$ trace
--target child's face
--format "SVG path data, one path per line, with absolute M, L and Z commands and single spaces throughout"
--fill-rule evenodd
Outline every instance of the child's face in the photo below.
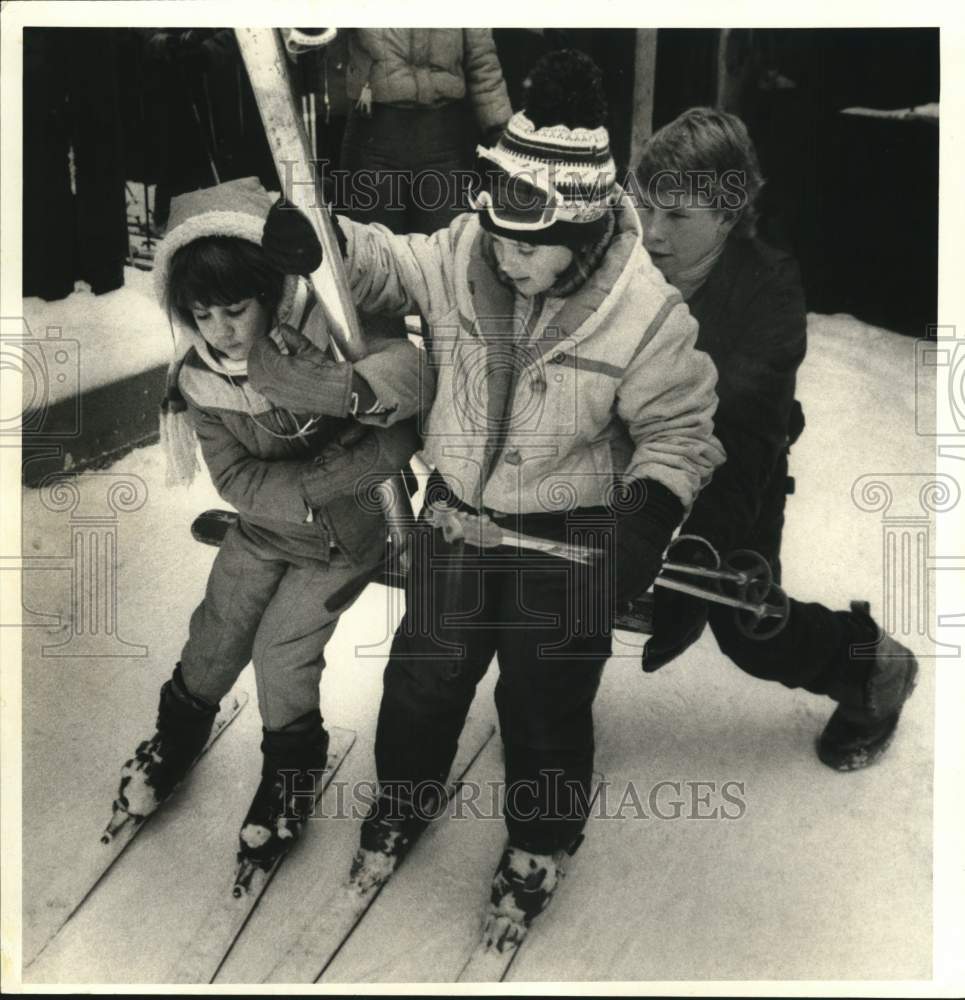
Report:
M 204 306 L 196 303 L 192 309 L 192 314 L 198 330 L 210 346 L 231 360 L 238 361 L 246 359 L 256 339 L 265 336 L 270 329 L 271 317 L 268 309 L 260 299 L 250 297 L 233 304 Z
M 565 246 L 541 246 L 513 240 L 493 234 L 495 256 L 500 268 L 513 282 L 522 295 L 531 297 L 544 292 L 551 288 L 559 276 L 569 265 L 573 259 L 573 252 Z
M 726 240 L 735 220 L 716 209 L 695 205 L 693 196 L 682 196 L 662 207 L 642 198 L 639 213 L 643 229 L 643 244 L 656 265 L 670 283 L 674 284 L 678 276 L 701 261 Z

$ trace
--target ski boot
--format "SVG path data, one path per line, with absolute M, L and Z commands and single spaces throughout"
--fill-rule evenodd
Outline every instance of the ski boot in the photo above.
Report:
M 426 804 L 427 809 L 417 808 L 409 800 L 383 790 L 362 824 L 359 846 L 353 859 L 350 874 L 350 884 L 354 889 L 363 894 L 386 882 L 406 855 L 413 842 L 425 829 L 438 810 L 439 802 L 436 798 Z
M 564 874 L 563 863 L 566 856 L 573 854 L 582 841 L 582 835 L 572 847 L 549 854 L 537 854 L 518 847 L 508 846 L 503 853 L 493 879 L 489 907 L 484 923 L 483 940 L 486 948 L 503 953 L 511 952 L 522 943 L 532 922 L 548 905 Z
M 903 705 L 913 691 L 917 681 L 918 665 L 912 652 L 882 631 L 871 618 L 867 602 L 852 602 L 851 610 L 858 622 L 877 642 L 876 653 L 862 692 L 862 705 L 855 706 L 842 702 L 834 712 L 817 742 L 817 754 L 823 763 L 837 771 L 852 771 L 872 765 L 884 754 L 893 739 Z
M 167 798 L 189 770 L 205 746 L 217 713 L 217 707 L 191 695 L 184 684 L 181 667 L 178 663 L 171 678 L 161 688 L 155 734 L 151 739 L 140 744 L 132 757 L 122 767 L 118 793 L 113 805 L 113 816 L 101 839 L 108 844 L 119 828 L 131 818 L 139 824 Z
M 326 765 L 328 740 L 319 711 L 313 710 L 277 732 L 263 729 L 262 751 L 263 759 L 261 780 L 239 833 L 238 868 L 232 893 L 238 898 L 247 892 L 253 875 L 258 870 L 267 872 L 292 845 L 299 835 L 304 822 L 313 811 L 322 771 Z

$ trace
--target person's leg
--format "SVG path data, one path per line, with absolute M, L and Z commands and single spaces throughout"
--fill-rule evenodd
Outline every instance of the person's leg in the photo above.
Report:
M 254 640 L 252 656 L 258 690 L 259 707 L 265 730 L 281 730 L 307 713 L 318 711 L 320 704 L 320 677 L 325 664 L 324 650 L 345 607 L 333 612 L 326 611 L 325 603 L 331 595 L 358 575 L 361 569 L 338 550 L 333 550 L 329 564 L 314 560 L 289 565 L 261 618 Z
M 229 529 L 213 563 L 204 599 L 191 616 L 189 635 L 181 654 L 182 673 L 186 688 L 195 697 L 216 705 L 226 693 L 251 659 L 255 636 L 264 614 L 288 568 L 288 562 L 250 540 L 239 524 Z
M 496 644 L 491 608 L 498 581 L 491 571 L 477 568 L 485 559 L 474 549 L 446 543 L 438 531 L 419 531 L 413 536 L 412 559 L 407 580 L 405 615 L 396 633 L 386 669 L 376 739 L 376 763 L 380 786 L 405 790 L 426 782 L 445 782 L 456 751 L 458 739 L 478 684 L 494 656 Z
M 495 693 L 506 760 L 507 806 L 505 818 L 511 844 L 536 853 L 549 853 L 569 847 L 577 840 L 586 822 L 594 755 L 592 706 L 611 647 L 609 623 L 602 614 L 581 614 L 580 603 L 595 585 L 582 567 L 555 559 L 522 557 L 515 578 L 501 589 L 501 627 L 498 643 L 500 674 Z
M 885 752 L 893 737 L 904 702 L 913 690 L 917 675 L 917 662 L 910 651 L 882 633 L 864 604 L 853 602 L 850 611 L 834 611 L 818 603 L 806 603 L 791 599 L 787 625 L 776 636 L 765 640 L 749 638 L 738 629 L 734 612 L 719 605 L 710 605 L 709 622 L 721 649 L 739 668 L 756 677 L 831 697 L 839 704 L 818 742 L 817 753 L 823 763 L 837 770 L 852 770 L 871 765 Z M 787 459 L 779 467 L 762 505 L 762 512 L 748 546 L 762 553 L 769 561 L 776 583 L 781 579 L 780 546 L 783 526 Z
M 445 107 L 418 112 L 413 115 L 413 132 L 410 142 L 404 147 L 406 154 L 406 167 L 411 176 L 407 218 L 409 231 L 430 234 L 449 225 L 460 213 L 469 211 L 468 195 L 469 159 L 466 153 L 470 147 L 471 112 L 464 102 L 455 102 Z
M 250 659 L 254 635 L 263 611 L 276 588 L 285 564 L 267 557 L 235 526 L 228 531 L 210 572 L 205 597 L 192 616 L 188 639 L 172 676 L 161 688 L 155 735 L 139 745 L 133 757 L 124 764 L 115 808 L 142 818 L 155 810 L 182 780 L 207 741 L 220 702 Z
M 466 566 L 464 546 L 445 544 L 440 533 L 421 527 L 414 533 L 410 546 L 411 560 L 406 589 L 406 612 L 396 633 L 386 668 L 374 750 L 380 792 L 362 826 L 359 848 L 352 863 L 351 878 L 362 889 L 386 880 L 407 851 L 412 839 L 434 816 L 439 790 L 447 778 L 476 688 L 493 656 L 496 643 L 489 615 L 497 582 L 483 570 Z
M 564 858 L 577 847 L 589 813 L 594 751 L 592 707 L 606 658 L 610 655 L 609 609 L 585 606 L 588 596 L 602 592 L 598 582 L 575 566 L 557 561 L 557 565 L 523 569 L 503 591 L 499 652 L 500 674 L 496 696 L 506 760 L 505 819 L 509 838 L 494 875 L 484 937 L 500 950 L 523 939 L 533 919 L 548 905 L 561 875 Z M 532 567 L 541 560 L 525 558 L 519 564 Z
M 297 839 L 303 823 L 313 810 L 317 782 L 326 764 L 328 741 L 320 710 L 319 685 L 325 662 L 324 649 L 335 629 L 340 613 L 325 612 L 325 600 L 357 575 L 360 568 L 336 550 L 328 564 L 313 560 L 289 565 L 261 619 L 254 640 L 252 653 L 263 725 L 261 781 L 241 827 L 239 859 L 266 869 Z
M 709 624 L 722 652 L 743 671 L 760 679 L 778 682 L 789 688 L 802 688 L 813 693 L 837 696 L 839 701 L 844 694 L 836 664 L 847 659 L 850 644 L 859 640 L 848 612 L 836 612 L 816 603 L 806 603 L 791 599 L 788 622 L 778 634 L 768 639 L 751 639 L 739 630 L 734 609 L 711 603 L 708 614 Z M 856 673 L 852 681 L 857 692 L 861 682 Z M 859 641 L 870 641 L 874 636 L 864 632 Z

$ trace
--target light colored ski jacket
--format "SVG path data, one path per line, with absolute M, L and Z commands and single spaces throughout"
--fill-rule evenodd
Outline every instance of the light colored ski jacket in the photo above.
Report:
M 708 355 L 695 349 L 697 325 L 676 290 L 666 282 L 641 245 L 639 220 L 625 195 L 616 210 L 616 232 L 598 267 L 573 294 L 565 298 L 523 297 L 499 280 L 483 244 L 489 237 L 474 214 L 461 215 L 447 228 L 430 235 L 394 235 L 384 227 L 341 222 L 348 239 L 347 267 L 355 301 L 367 312 L 421 313 L 428 323 L 431 355 L 437 370 L 437 391 L 424 428 L 424 452 L 459 498 L 472 506 L 510 513 L 561 511 L 604 504 L 610 499 L 613 482 L 621 477 L 659 480 L 688 507 L 725 456 L 713 433 L 717 372 Z

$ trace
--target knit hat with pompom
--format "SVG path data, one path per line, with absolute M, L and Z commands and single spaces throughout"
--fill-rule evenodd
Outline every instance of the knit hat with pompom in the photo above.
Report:
M 615 192 L 615 168 L 605 124 L 607 109 L 600 68 L 586 55 L 576 50 L 561 50 L 546 54 L 531 71 L 523 110 L 514 114 L 494 148 L 477 148 L 485 191 L 490 194 L 490 203 L 480 208 L 480 224 L 490 232 L 535 244 L 578 246 L 592 242 L 607 226 Z

